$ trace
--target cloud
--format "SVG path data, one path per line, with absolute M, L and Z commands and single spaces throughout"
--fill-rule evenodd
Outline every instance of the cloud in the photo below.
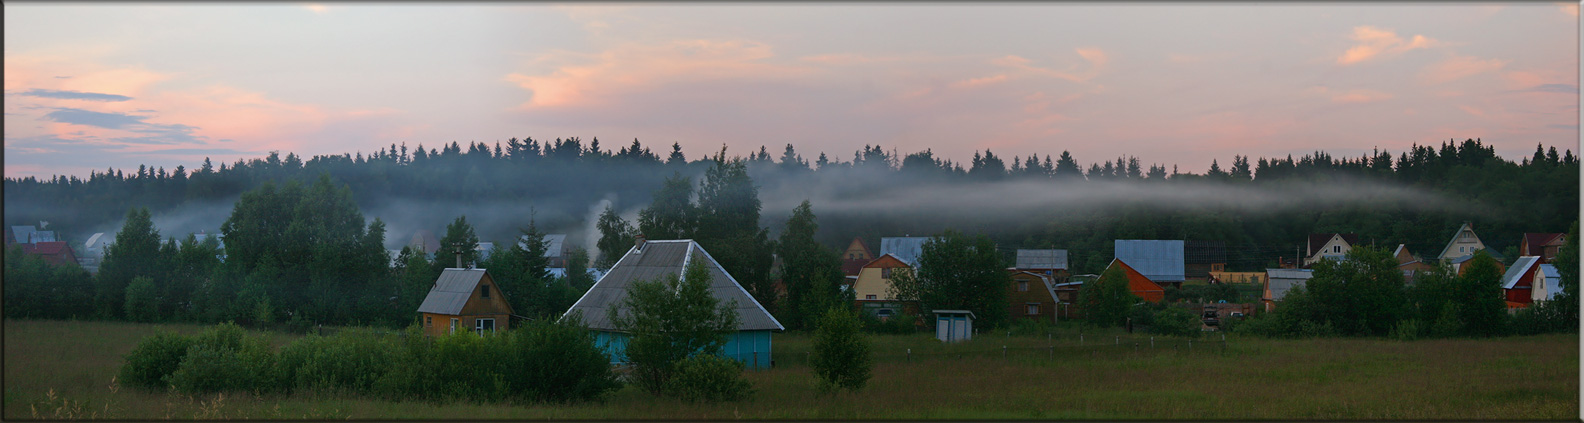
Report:
M 960 88 L 971 88 L 995 84 L 1007 81 L 1007 76 L 1003 74 L 989 77 L 978 78 L 974 78 L 953 83 L 953 87 Z
M 1430 47 L 1440 45 L 1440 42 L 1422 35 L 1416 35 L 1406 42 L 1393 31 L 1380 29 L 1370 26 L 1355 27 L 1352 39 L 1359 43 L 1349 49 L 1337 58 L 1337 63 L 1343 65 L 1350 65 L 1362 62 L 1380 56 L 1394 56 L 1410 50 Z
M 1483 60 L 1472 56 L 1451 55 L 1447 60 L 1427 66 L 1420 74 L 1420 78 L 1425 82 L 1431 84 L 1441 84 L 1484 73 L 1498 71 L 1509 62 L 1496 59 Z
M 1566 84 L 1542 84 L 1523 91 L 1532 92 L 1561 93 L 1562 94 L 1579 94 L 1580 92 L 1578 85 Z
M 18 95 L 46 98 L 100 101 L 114 102 L 131 100 L 133 98 L 125 96 L 112 94 L 93 93 L 76 91 L 61 90 L 33 89 Z
M 1067 80 L 1081 83 L 1089 81 L 1099 75 L 1109 62 L 1108 55 L 1102 50 L 1098 48 L 1078 48 L 1074 51 L 1089 64 L 1088 69 L 1081 72 L 1078 71 L 1079 65 L 1075 64 L 1071 65 L 1065 70 L 1058 70 L 1030 65 L 1031 60 L 1017 55 L 1009 55 L 994 59 L 990 62 L 995 65 L 1013 68 L 1024 72 Z
M 324 4 L 311 3 L 303 6 L 313 12 L 317 14 L 322 14 L 326 12 L 328 8 Z
M 670 83 L 733 80 L 771 80 L 806 74 L 813 69 L 768 62 L 776 55 L 768 44 L 749 40 L 728 40 L 690 39 L 658 44 L 625 43 L 596 54 L 585 54 L 559 50 L 540 56 L 535 62 L 552 65 L 554 70 L 544 73 L 511 73 L 504 78 L 533 93 L 528 101 L 520 107 L 527 109 L 550 107 L 576 107 L 600 104 L 630 92 L 646 90 Z
M 138 116 L 116 113 L 107 113 L 68 108 L 59 108 L 52 112 L 45 114 L 44 117 L 53 121 L 78 125 L 85 125 L 111 129 L 121 129 L 129 126 L 143 124 L 144 116 Z
M 1574 18 L 1580 17 L 1580 5 L 1577 3 L 1557 3 L 1558 6 L 1562 13 L 1563 13 Z
M 1332 90 L 1326 86 L 1315 86 L 1305 90 L 1305 94 L 1327 98 L 1334 103 L 1343 104 L 1356 104 L 1380 102 L 1394 98 L 1393 94 L 1367 89 L 1356 89 L 1341 91 Z

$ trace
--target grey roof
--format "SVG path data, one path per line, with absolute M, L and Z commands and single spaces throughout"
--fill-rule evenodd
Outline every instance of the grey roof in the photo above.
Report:
M 648 240 L 640 251 L 631 247 L 563 316 L 580 313 L 584 324 L 591 329 L 614 331 L 618 330 L 610 320 L 607 310 L 618 307 L 626 298 L 628 289 L 634 282 L 660 279 L 668 275 L 683 276 L 687 264 L 694 260 L 705 260 L 711 276 L 710 290 L 713 296 L 724 303 L 734 301 L 739 320 L 739 330 L 785 330 L 783 326 L 760 305 L 720 264 L 693 240 Z
M 50 242 L 56 242 L 56 233 L 53 231 L 36 231 L 30 234 L 31 238 L 29 243 Z
M 1530 281 L 1522 281 L 1523 277 L 1539 260 L 1540 256 L 1522 256 L 1517 259 L 1512 266 L 1510 266 L 1502 277 L 1501 281 L 1504 289 L 1512 289 L 1520 282 L 1528 283 Z
M 923 244 L 931 238 L 928 237 L 881 237 L 881 246 L 879 255 L 884 255 L 889 254 L 904 262 L 912 266 L 918 266 L 918 260 L 921 255 Z
M 16 243 L 28 243 L 31 238 L 31 234 L 37 231 L 37 227 L 30 225 L 25 226 L 11 226 L 13 234 Z
M 97 244 L 101 241 L 108 241 L 108 238 L 105 233 L 101 232 L 92 235 L 84 244 L 85 248 L 90 249 L 94 249 L 101 248 Z
M 565 242 L 567 234 L 548 234 L 543 236 L 543 239 L 546 243 L 546 250 L 543 257 L 560 257 L 564 250 Z M 526 244 L 519 241 L 518 245 L 522 248 L 526 248 Z
M 1179 240 L 1114 240 L 1114 257 L 1120 259 L 1151 280 L 1157 282 L 1180 282 L 1185 280 L 1185 273 L 1183 241 Z
M 486 272 L 485 269 L 474 269 L 446 268 L 441 274 L 418 309 L 419 312 L 453 315 L 459 314 Z
M 1267 269 L 1267 282 L 1271 296 L 1269 300 L 1277 301 L 1282 300 L 1287 292 L 1293 287 L 1299 285 L 1313 277 L 1313 270 L 1305 269 Z
M 1539 271 L 1544 276 L 1546 284 L 1546 291 L 1547 297 L 1543 299 L 1548 301 L 1554 299 L 1558 292 L 1562 291 L 1563 287 L 1561 283 L 1561 277 L 1557 268 L 1552 264 L 1541 264 Z
M 1067 250 L 1054 249 L 1018 249 L 1016 252 L 1016 263 L 1015 267 L 1019 269 L 1068 269 L 1068 254 Z

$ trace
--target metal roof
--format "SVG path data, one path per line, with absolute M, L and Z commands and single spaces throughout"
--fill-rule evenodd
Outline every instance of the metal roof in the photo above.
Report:
M 1547 296 L 1543 300 L 1548 301 L 1554 299 L 1558 292 L 1562 291 L 1563 287 L 1561 283 L 1561 277 L 1557 268 L 1552 264 L 1541 264 L 1538 272 L 1542 274 L 1545 279 L 1546 284 L 1545 288 Z
M 452 315 L 459 314 L 486 272 L 485 269 L 474 269 L 446 268 L 441 274 L 418 309 L 419 312 Z
M 1068 269 L 1068 254 L 1067 250 L 1054 249 L 1018 249 L 1016 252 L 1016 263 L 1015 267 L 1019 269 Z
M 543 257 L 560 257 L 564 250 L 566 234 L 547 234 L 543 236 L 546 247 Z M 526 244 L 521 241 L 525 236 L 519 236 L 518 247 L 526 249 Z
M 1115 240 L 1114 257 L 1122 260 L 1141 274 L 1155 282 L 1180 282 L 1185 280 L 1183 240 Z
M 32 233 L 37 231 L 37 227 L 30 225 L 25 226 L 11 226 L 13 234 L 16 243 L 29 243 L 30 237 Z
M 1529 282 L 1527 281 L 1522 281 L 1529 271 L 1539 260 L 1540 256 L 1522 256 L 1515 260 L 1512 266 L 1510 266 L 1502 277 L 1501 281 L 1504 289 L 1512 289 L 1520 282 Z
M 710 290 L 713 296 L 722 302 L 735 302 L 735 310 L 739 317 L 739 330 L 785 330 L 783 326 L 772 316 L 712 257 L 693 240 L 649 240 L 644 243 L 642 249 L 630 248 L 562 317 L 580 312 L 583 323 L 589 329 L 618 330 L 609 318 L 608 310 L 619 307 L 626 299 L 628 289 L 634 282 L 657 280 L 670 275 L 682 277 L 686 267 L 692 260 L 704 260 L 711 276 Z
M 105 233 L 101 232 L 93 235 L 85 242 L 84 246 L 88 249 L 97 249 L 96 245 L 102 240 L 109 240 Z
M 1267 282 L 1269 291 L 1271 296 L 1269 299 L 1275 301 L 1282 300 L 1287 292 L 1292 288 L 1299 285 L 1313 277 L 1313 271 L 1308 269 L 1267 269 Z
M 56 233 L 53 231 L 36 231 L 30 234 L 30 243 L 52 242 L 56 242 Z
M 928 237 L 882 237 L 881 242 L 880 255 L 884 255 L 889 254 L 909 265 L 914 267 L 918 266 L 918 260 L 922 252 L 923 244 L 931 238 Z

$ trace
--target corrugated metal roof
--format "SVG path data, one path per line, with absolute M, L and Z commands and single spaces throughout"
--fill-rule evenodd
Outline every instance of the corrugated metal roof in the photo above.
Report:
M 1293 287 L 1299 285 L 1313 277 L 1313 270 L 1305 269 L 1267 269 L 1267 282 L 1271 296 L 1270 300 L 1277 301 L 1282 300 L 1287 292 Z
M 1068 254 L 1067 250 L 1057 249 L 1018 249 L 1016 253 L 1016 263 L 1015 267 L 1019 269 L 1068 269 Z
M 95 246 L 102 240 L 107 239 L 107 238 L 103 232 L 93 234 L 85 243 L 84 246 L 88 249 L 95 249 L 99 247 Z
M 884 255 L 889 254 L 904 262 L 911 266 L 917 267 L 924 243 L 930 239 L 929 237 L 882 237 L 881 242 L 880 255 Z
M 56 233 L 53 231 L 36 231 L 30 234 L 30 239 L 32 243 L 51 242 L 56 242 Z
M 548 234 L 543 236 L 546 246 L 544 257 L 560 257 L 564 250 L 566 234 Z M 518 247 L 527 249 L 526 244 L 521 241 L 525 236 L 519 236 Z
M 681 277 L 690 260 L 705 260 L 711 276 L 711 294 L 722 302 L 735 302 L 735 310 L 739 317 L 739 330 L 784 330 L 783 326 L 746 292 L 738 282 L 722 268 L 718 262 L 692 240 L 651 240 L 645 242 L 641 252 L 632 248 L 583 295 L 563 316 L 580 313 L 583 323 L 591 329 L 618 330 L 609 318 L 608 310 L 620 306 L 625 300 L 628 289 L 634 282 L 656 280 L 670 275 Z
M 1185 280 L 1185 269 L 1183 253 L 1183 240 L 1115 240 L 1114 257 L 1123 260 L 1131 267 L 1154 282 L 1180 282 Z
M 1541 300 L 1549 301 L 1554 299 L 1557 294 L 1563 290 L 1563 286 L 1561 282 L 1561 276 L 1557 268 L 1551 264 L 1541 264 L 1539 271 L 1545 279 L 1546 287 L 1545 289 L 1547 296 Z
M 27 225 L 29 226 L 13 226 L 11 227 L 16 243 L 28 243 L 31 238 L 31 234 L 37 231 L 36 226 Z
M 472 269 L 446 268 L 441 274 L 419 308 L 418 312 L 454 315 L 459 314 L 463 307 L 474 291 L 485 273 L 485 269 Z
M 1517 259 L 1512 266 L 1510 266 L 1502 277 L 1501 281 L 1504 289 L 1512 289 L 1520 282 L 1529 282 L 1521 280 L 1527 275 L 1529 271 L 1539 260 L 1540 256 L 1522 256 Z

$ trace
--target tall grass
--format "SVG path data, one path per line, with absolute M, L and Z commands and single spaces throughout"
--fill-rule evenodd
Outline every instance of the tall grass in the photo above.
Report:
M 926 335 L 869 336 L 876 363 L 870 385 L 857 393 L 819 394 L 809 369 L 794 358 L 808 350 L 809 336 L 798 333 L 775 334 L 776 369 L 745 374 L 757 393 L 742 403 L 700 404 L 653 396 L 628 386 L 600 403 L 493 405 L 468 401 L 435 403 L 320 393 L 273 394 L 175 395 L 122 388 L 113 381 L 124 354 L 143 338 L 162 328 L 191 335 L 201 327 L 120 323 L 7 320 L 5 324 L 5 418 L 65 416 L 136 419 L 197 418 L 314 419 L 367 418 L 478 419 L 848 419 L 871 418 L 926 419 L 1356 419 L 1576 419 L 1578 414 L 1578 335 L 1550 335 L 1472 340 L 1446 339 L 1405 342 L 1382 339 L 1325 339 L 1277 340 L 1229 336 L 1222 351 L 1218 335 L 1196 339 L 1191 353 L 1183 341 L 1156 337 L 1156 349 L 1149 350 L 1147 334 L 1128 338 L 1122 331 L 1086 331 L 1080 346 L 1077 327 L 1057 327 L 1052 334 L 978 334 L 973 341 L 945 346 Z M 296 337 L 265 333 L 277 347 Z M 1135 351 L 1128 341 L 1143 343 Z

